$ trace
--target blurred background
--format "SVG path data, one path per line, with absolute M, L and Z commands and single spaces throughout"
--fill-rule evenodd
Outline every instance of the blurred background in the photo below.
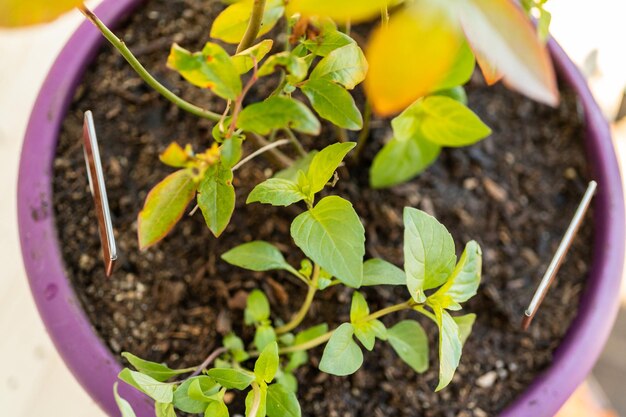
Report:
M 0 399 L 3 415 L 14 417 L 29 417 L 42 415 L 71 417 L 84 416 L 100 417 L 104 415 L 73 378 L 56 353 L 40 320 L 30 294 L 22 264 L 19 244 L 15 196 L 20 148 L 27 121 L 37 93 L 53 60 L 73 31 L 83 20 L 79 12 L 72 12 L 52 24 L 17 30 L 0 30 L 0 179 L 0 263 L 2 270 L 0 281 L 0 333 L 4 336 L 0 341 Z M 622 42 L 626 37 L 626 8 L 622 2 L 599 0 L 591 2 L 580 0 L 549 0 L 546 7 L 553 15 L 551 32 L 585 74 L 596 98 L 613 127 L 614 141 L 623 167 L 626 162 L 626 103 L 624 96 L 626 81 L 626 59 Z M 626 416 L 626 285 L 622 285 L 622 310 L 607 346 L 593 373 L 559 413 L 559 417 L 573 417 Z M 87 4 L 94 8 L 98 2 L 92 1 Z

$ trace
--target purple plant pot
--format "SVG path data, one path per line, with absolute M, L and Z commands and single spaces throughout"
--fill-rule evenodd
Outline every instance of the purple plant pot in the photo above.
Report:
M 76 296 L 65 271 L 52 211 L 52 185 L 53 163 L 60 127 L 85 68 L 91 62 L 103 39 L 99 32 L 86 21 L 71 38 L 51 68 L 34 106 L 25 137 L 20 164 L 18 187 L 18 216 L 22 253 L 32 292 L 40 314 L 57 349 L 76 378 L 102 408 L 111 416 L 119 416 L 111 388 L 121 367 L 91 325 Z M 564 80 L 578 93 L 585 114 L 587 133 L 586 144 L 594 178 L 599 184 L 599 191 L 595 201 L 595 234 L 594 255 L 588 283 L 576 318 L 555 354 L 553 363 L 502 413 L 501 417 L 552 417 L 590 371 L 608 337 L 619 307 L 619 290 L 624 258 L 624 209 L 622 183 L 609 128 L 579 71 L 557 44 L 551 40 L 549 46 L 553 59 Z M 97 10 L 97 14 L 108 26 L 118 22 L 140 4 L 142 0 L 105 0 Z M 131 402 L 139 417 L 151 417 L 155 414 L 147 397 L 120 383 L 120 393 Z

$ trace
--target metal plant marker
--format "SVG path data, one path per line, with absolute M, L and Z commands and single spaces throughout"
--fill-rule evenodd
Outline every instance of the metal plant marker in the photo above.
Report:
M 96 210 L 106 276 L 111 276 L 117 257 L 117 251 L 108 201 L 100 155 L 92 112 L 88 110 L 85 112 L 83 128 L 83 145 L 85 161 L 87 166 L 88 179 L 91 193 L 93 197 Z
M 593 198 L 597 187 L 597 181 L 590 181 L 586 191 L 560 243 L 558 248 L 545 273 L 528 307 L 525 312 L 522 322 L 522 329 L 527 330 L 534 317 L 557 273 L 576 235 Z

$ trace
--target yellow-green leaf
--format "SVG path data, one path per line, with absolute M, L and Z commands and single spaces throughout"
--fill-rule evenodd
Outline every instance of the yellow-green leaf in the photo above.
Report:
M 232 57 L 233 62 L 239 74 L 244 74 L 253 68 L 256 61 L 257 67 L 260 62 L 269 52 L 273 45 L 273 40 L 269 39 L 266 39 L 251 47 L 237 54 Z
M 18 27 L 25 26 L 53 21 L 63 14 L 80 5 L 84 2 L 81 0 L 2 0 L 0 3 L 0 27 Z
M 242 88 L 241 80 L 236 67 L 231 58 L 222 47 L 214 43 L 207 42 L 201 52 L 192 53 L 176 44 L 173 44 L 167 62 L 167 67 L 177 71 L 189 82 L 199 87 L 210 89 L 219 96 L 226 99 L 235 100 L 241 92 Z
M 189 203 L 195 194 L 197 186 L 190 172 L 186 170 L 180 170 L 168 176 L 151 190 L 147 197 L 143 208 L 138 217 L 138 231 L 139 245 L 142 250 L 156 243 L 165 237 L 173 227 L 180 219 Z
M 287 81 L 294 84 L 306 78 L 308 71 L 308 65 L 305 59 L 286 51 L 284 51 L 273 55 L 268 58 L 261 67 L 258 72 L 258 76 L 261 77 L 273 74 L 276 70 L 276 68 L 280 67 L 285 69 L 287 73 Z
M 368 70 L 368 63 L 360 47 L 355 43 L 351 43 L 332 51 L 320 61 L 310 75 L 310 80 L 323 79 L 333 81 L 343 86 L 347 89 L 352 89 L 364 80 Z
M 399 112 L 419 98 L 440 88 L 456 59 L 462 46 L 462 35 L 444 13 L 435 11 L 430 10 L 403 11 L 392 15 L 388 26 L 378 28 L 372 35 L 367 51 L 367 60 L 369 64 L 369 71 L 365 83 L 366 92 L 375 111 L 382 115 L 389 115 Z
M 235 207 L 235 191 L 232 182 L 233 176 L 232 171 L 221 166 L 215 166 L 208 170 L 204 180 L 199 184 L 197 201 L 207 224 L 212 233 L 218 238 L 229 223 Z
M 247 28 L 251 13 L 254 0 L 244 0 L 235 3 L 229 6 L 223 11 L 218 16 L 213 23 L 210 34 L 212 38 L 220 39 L 225 42 L 235 44 L 240 42 L 244 35 Z M 283 14 L 284 12 L 283 0 L 267 0 L 261 26 L 258 36 L 262 36 L 271 30 Z
M 341 86 L 331 81 L 323 79 L 314 79 L 307 82 L 301 86 L 302 92 L 306 95 L 315 111 L 323 118 L 330 121 L 337 126 L 350 130 L 358 130 L 362 128 L 363 122 L 361 114 L 355 103 L 353 97 Z
M 288 16 L 299 13 L 305 16 L 313 16 L 328 17 L 340 23 L 349 22 L 356 23 L 380 16 L 381 10 L 391 2 L 390 0 L 360 0 L 356 1 L 352 0 L 292 0 L 288 2 L 287 9 Z
M 176 142 L 172 142 L 166 149 L 164 152 L 159 155 L 160 161 L 167 165 L 178 168 L 186 167 L 190 159 L 190 155 Z
M 248 106 L 241 112 L 237 121 L 237 127 L 245 131 L 257 133 L 263 135 L 269 134 L 272 130 L 289 127 L 297 131 L 308 134 L 315 135 L 319 134 L 321 127 L 319 121 L 309 109 L 300 101 L 286 97 L 278 96 L 273 96 L 262 102 L 255 103 Z

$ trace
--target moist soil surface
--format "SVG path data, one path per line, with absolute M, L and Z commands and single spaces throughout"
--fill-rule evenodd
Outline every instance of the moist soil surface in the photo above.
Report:
M 437 162 L 415 180 L 390 189 L 373 190 L 368 187 L 368 166 L 391 132 L 388 121 L 373 119 L 371 135 L 359 162 L 339 171 L 340 180 L 330 192 L 350 199 L 366 226 L 367 257 L 381 257 L 402 266 L 402 208 L 411 205 L 433 214 L 452 231 L 459 253 L 467 240 L 476 239 L 484 252 L 483 280 L 478 293 L 464 308 L 478 316 L 452 384 L 440 393 L 434 392 L 438 377 L 436 326 L 419 316 L 431 339 L 431 367 L 419 376 L 403 363 L 387 343 L 378 341 L 374 352 L 365 352 L 364 366 L 351 377 L 332 377 L 317 370 L 322 347 L 312 350 L 309 365 L 298 370 L 299 392 L 304 416 L 493 416 L 503 409 L 551 362 L 554 351 L 572 321 L 586 280 L 591 255 L 592 225 L 589 216 L 529 332 L 519 330 L 522 314 L 562 235 L 585 188 L 588 175 L 583 140 L 584 133 L 574 94 L 564 89 L 558 109 L 541 106 L 499 86 L 487 88 L 477 75 L 468 86 L 469 104 L 493 130 L 492 136 L 472 147 L 444 150 Z M 184 218 L 164 241 L 144 252 L 138 251 L 136 217 L 149 190 L 173 170 L 158 162 L 158 155 L 172 141 L 193 144 L 198 151 L 209 145 L 211 123 L 183 112 L 146 87 L 112 47 L 105 46 L 86 73 L 63 125 L 54 166 L 54 209 L 67 272 L 96 331 L 115 355 L 125 350 L 145 358 L 182 367 L 197 365 L 220 344 L 221 336 L 234 329 L 250 342 L 253 332 L 241 326 L 246 296 L 255 287 L 267 291 L 275 318 L 289 318 L 303 300 L 306 290 L 281 272 L 252 273 L 221 262 L 219 255 L 239 244 L 260 238 L 277 244 L 295 266 L 302 260 L 289 235 L 289 223 L 304 207 L 277 208 L 244 202 L 252 187 L 273 174 L 274 167 L 261 157 L 236 172 L 237 207 L 230 225 L 220 239 L 213 238 L 199 213 Z M 118 30 L 142 62 L 164 84 L 190 101 L 220 112 L 224 106 L 209 93 L 191 86 L 164 66 L 170 44 L 174 41 L 191 50 L 200 50 L 207 39 L 211 20 L 219 11 L 222 3 L 191 0 L 152 0 Z M 81 142 L 83 112 L 89 108 L 94 112 L 120 257 L 116 271 L 110 279 L 105 278 L 93 202 L 89 193 Z M 319 294 L 303 327 L 326 321 L 332 326 L 348 320 L 351 291 L 338 285 Z M 363 289 L 372 311 L 405 300 L 408 295 L 405 288 Z M 303 140 L 308 149 L 320 148 L 337 140 L 334 130 L 328 129 L 318 137 Z M 382 321 L 390 325 L 412 313 L 387 316 Z M 234 398 L 233 411 L 243 412 L 240 398 Z M 250 100 L 263 96 L 268 92 L 257 89 Z M 245 144 L 245 154 L 254 150 L 253 144 Z M 271 82 L 259 87 L 269 91 Z

